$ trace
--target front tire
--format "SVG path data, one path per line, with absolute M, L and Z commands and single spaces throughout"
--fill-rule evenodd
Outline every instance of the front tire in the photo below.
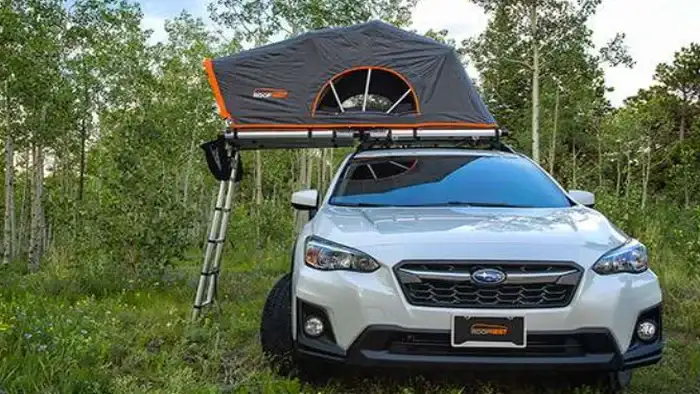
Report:
M 630 384 L 632 379 L 633 371 L 630 369 L 626 370 L 622 370 L 618 371 L 610 372 L 607 377 L 607 383 L 605 389 L 610 393 L 620 393 L 624 391 Z
M 296 375 L 303 381 L 315 383 L 323 383 L 329 378 L 330 366 L 316 360 L 296 358 L 294 342 L 292 335 L 292 307 L 291 303 L 292 295 L 292 281 L 291 274 L 287 273 L 278 280 L 269 293 L 263 309 L 260 331 L 260 339 L 263 354 L 270 366 L 283 375 Z
M 604 393 L 617 394 L 624 392 L 626 388 L 630 385 L 632 379 L 633 371 L 631 370 L 621 370 L 617 371 L 613 371 L 600 373 L 584 378 L 586 385 L 599 390 Z
M 291 321 L 292 317 L 291 302 L 292 296 L 291 273 L 287 273 L 278 280 L 269 293 L 263 309 L 260 331 L 260 339 L 263 354 L 273 366 L 286 370 L 293 366 L 294 341 L 293 343 Z

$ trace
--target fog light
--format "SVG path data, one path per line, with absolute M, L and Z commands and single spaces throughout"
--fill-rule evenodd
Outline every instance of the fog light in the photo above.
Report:
M 637 328 L 637 336 L 643 341 L 647 342 L 652 340 L 656 337 L 657 327 L 655 322 L 647 320 L 640 323 Z
M 315 316 L 309 316 L 305 321 L 304 328 L 304 332 L 308 335 L 312 337 L 317 337 L 322 334 L 324 330 L 324 326 L 323 321 L 319 318 Z

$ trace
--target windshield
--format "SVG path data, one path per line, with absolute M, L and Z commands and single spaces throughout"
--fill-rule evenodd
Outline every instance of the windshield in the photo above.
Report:
M 567 207 L 572 205 L 562 191 L 539 169 L 527 160 L 511 156 L 468 155 L 460 156 L 428 156 L 417 156 L 373 158 L 356 158 L 347 166 L 342 179 L 338 183 L 330 200 L 331 205 L 352 206 L 451 206 L 526 207 L 540 208 Z

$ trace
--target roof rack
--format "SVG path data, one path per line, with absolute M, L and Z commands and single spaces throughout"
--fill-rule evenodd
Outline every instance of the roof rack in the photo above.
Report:
M 304 148 L 353 147 L 359 143 L 359 147 L 367 149 L 377 147 L 454 146 L 452 147 L 466 146 L 478 141 L 490 141 L 500 146 L 500 137 L 508 135 L 506 130 L 496 129 L 421 129 L 362 129 L 318 130 L 314 129 L 304 130 L 278 130 L 260 131 L 238 130 L 234 129 L 224 134 L 225 139 L 237 150 L 279 149 Z

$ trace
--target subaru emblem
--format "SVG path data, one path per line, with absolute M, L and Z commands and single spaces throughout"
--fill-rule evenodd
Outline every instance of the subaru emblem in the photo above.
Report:
M 489 285 L 494 285 L 502 283 L 506 278 L 506 274 L 500 270 L 494 269 L 486 268 L 475 271 L 471 276 L 473 281 L 478 284 Z

